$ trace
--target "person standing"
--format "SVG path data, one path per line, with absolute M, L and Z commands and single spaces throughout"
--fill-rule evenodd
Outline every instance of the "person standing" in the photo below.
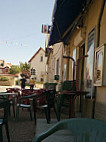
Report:
M 24 75 L 21 80 L 20 78 L 21 85 L 21 89 L 25 89 L 25 86 L 26 80 Z
M 33 90 L 35 83 L 34 78 L 31 78 L 29 82 L 31 92 L 32 90 L 33 92 Z

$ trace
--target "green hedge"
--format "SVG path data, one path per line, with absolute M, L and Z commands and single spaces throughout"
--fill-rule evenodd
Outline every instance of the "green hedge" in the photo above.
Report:
M 0 77 L 0 81 L 9 81 L 8 77 Z

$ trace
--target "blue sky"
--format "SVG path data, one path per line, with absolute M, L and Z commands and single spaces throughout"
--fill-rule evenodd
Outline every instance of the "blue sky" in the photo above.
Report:
M 41 30 L 42 24 L 46 24 L 51 25 L 52 21 L 51 23 L 52 14 L 54 3 L 55 0 L 0 0 L 0 59 L 2 59 L 13 64 L 19 64 L 19 62 L 28 62 L 29 60 L 35 53 L 40 47 L 45 47 L 45 41 L 46 35 L 42 33 L 41 34 Z

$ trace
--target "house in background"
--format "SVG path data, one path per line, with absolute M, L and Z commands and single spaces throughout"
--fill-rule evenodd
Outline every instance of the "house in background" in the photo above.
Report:
M 36 82 L 46 82 L 45 78 L 46 79 L 45 75 L 46 77 L 46 67 L 47 57 L 45 57 L 45 51 L 41 46 L 38 51 L 34 54 L 30 60 L 28 61 L 30 65 L 30 69 L 31 77 L 33 77 L 34 78 Z
M 0 59 L 0 74 L 7 74 L 12 65 L 11 63 L 7 63 L 3 60 Z
M 8 74 L 8 72 L 12 65 L 11 63 L 6 63 L 4 60 L 0 59 L 0 86 L 10 86 L 15 85 L 15 78 L 19 77 L 18 76 L 16 73 L 16 75 L 10 74 Z

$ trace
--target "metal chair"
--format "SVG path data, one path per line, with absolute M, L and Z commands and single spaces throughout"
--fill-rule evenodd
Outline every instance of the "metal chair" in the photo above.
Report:
M 93 119 L 81 118 L 72 118 L 74 119 L 69 119 L 63 120 L 59 122 L 58 122 L 53 126 L 47 130 L 47 131 L 35 136 L 32 141 L 33 142 L 39 142 L 43 140 L 51 135 L 57 131 L 64 130 L 69 130 L 72 134 L 72 135 L 74 142 L 106 142 L 106 121 Z M 56 139 L 55 140 L 56 142 Z
M 9 99 L 1 98 L 0 96 L 0 109 L 4 109 L 4 113 L 2 118 L 0 118 L 0 142 L 3 142 L 3 136 L 2 129 L 3 125 L 5 125 L 6 133 L 8 141 L 9 142 L 10 142 L 10 139 L 8 126 L 8 122 L 9 108 Z

